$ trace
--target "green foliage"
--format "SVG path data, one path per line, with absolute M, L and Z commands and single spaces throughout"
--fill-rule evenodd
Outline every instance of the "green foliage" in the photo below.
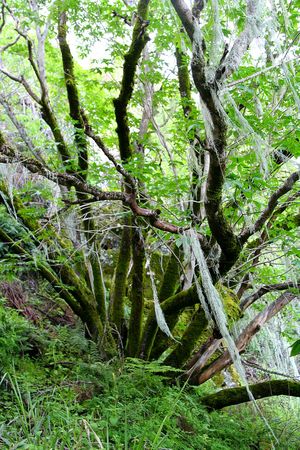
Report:
M 25 353 L 31 349 L 30 339 L 33 333 L 33 328 L 29 322 L 15 311 L 6 307 L 3 299 L 0 299 L 0 367 L 3 371 L 13 360 L 17 356 Z
M 201 396 L 216 390 L 213 381 L 199 388 L 170 386 L 166 383 L 165 375 L 174 369 L 154 362 L 148 363 L 135 359 L 105 363 L 101 362 L 96 346 L 84 337 L 82 327 L 73 328 L 58 326 L 40 330 L 30 324 L 15 311 L 4 306 L 2 301 L 0 311 L 0 327 L 1 331 L 0 352 L 2 366 L 0 380 L 1 405 L 0 414 L 0 441 L 7 448 L 17 447 L 29 449 L 78 449 L 103 447 L 110 450 L 129 449 L 137 450 L 169 448 L 173 450 L 193 449 L 223 450 L 261 448 L 271 445 L 271 438 L 263 422 L 250 406 L 245 405 L 231 409 L 227 412 L 215 412 L 209 415 L 201 405 Z M 289 403 L 267 401 L 263 410 L 279 440 L 280 449 L 296 450 L 298 431 L 295 426 L 297 419 L 297 408 L 293 414 Z M 38 358 L 28 357 L 32 335 L 37 339 L 42 333 L 44 345 Z M 284 414 L 288 410 L 289 419 L 285 419 Z
M 72 367 L 64 367 L 58 363 L 52 370 L 35 366 L 36 373 L 24 364 L 17 370 L 9 371 L 2 383 L 2 390 L 5 389 L 4 401 L 5 407 L 0 412 L 1 441 L 10 448 L 12 444 L 31 449 L 98 448 L 100 442 L 106 449 L 154 449 L 169 448 L 174 450 L 203 448 L 214 450 L 261 448 L 270 445 L 271 439 L 261 420 L 247 405 L 225 412 L 208 414 L 201 406 L 200 399 L 206 389 L 177 388 L 165 385 L 162 377 L 156 375 L 135 363 L 135 368 L 130 361 L 128 367 L 101 364 L 96 362 L 87 364 L 78 359 Z M 290 414 L 289 420 L 290 434 L 279 435 L 281 449 L 292 450 L 297 449 L 296 432 L 294 425 L 297 419 Z M 278 424 L 274 418 L 272 424 L 273 430 L 280 432 L 285 423 L 279 407 L 276 413 Z M 266 410 L 270 420 L 276 412 L 270 408 Z M 37 374 L 44 370 L 44 378 Z
M 17 313 L 0 305 L 0 368 L 5 407 L 0 410 L 0 442 L 9 448 L 47 449 L 56 448 L 158 449 L 197 449 L 266 448 L 271 445 L 266 429 L 247 408 L 209 415 L 200 406 L 200 397 L 206 387 L 196 390 L 166 385 L 165 375 L 181 373 L 157 362 L 143 363 L 137 359 L 122 360 L 131 305 L 129 300 L 135 267 L 133 258 L 124 265 L 122 291 L 126 303 L 118 324 L 116 359 L 104 364 L 100 354 L 103 341 L 93 343 L 85 338 L 97 317 L 95 279 L 89 264 L 96 255 L 103 267 L 107 301 L 120 279 L 113 277 L 125 205 L 120 202 L 98 202 L 98 198 L 64 185 L 58 193 L 58 180 L 73 169 L 77 156 L 76 136 L 83 132 L 71 118 L 57 38 L 57 23 L 62 9 L 68 13 L 68 38 L 74 58 L 74 69 L 81 107 L 89 122 L 116 160 L 120 161 L 113 101 L 119 96 L 125 55 L 130 45 L 133 21 L 142 27 L 141 18 L 136 15 L 136 0 L 112 0 L 104 3 L 97 0 L 39 0 L 29 2 L 14 0 L 3 11 L 9 20 L 1 21 L 1 63 L 11 76 L 1 75 L 2 86 L 0 119 L 7 142 L 13 144 L 21 164 L 1 175 L 7 180 L 7 193 L 1 196 L 0 217 L 0 277 L 6 280 L 39 270 L 48 281 L 48 294 L 62 296 L 84 322 L 88 311 L 89 325 L 84 329 L 82 325 L 53 327 L 50 322 L 43 321 L 44 331 L 30 324 Z M 224 188 L 217 191 L 223 199 L 215 219 L 222 210 L 236 237 L 255 223 L 276 191 L 292 172 L 299 156 L 299 36 L 293 31 L 299 28 L 298 2 L 276 1 L 262 5 L 259 50 L 246 52 L 239 67 L 222 86 L 209 82 L 204 89 L 211 89 L 220 101 L 216 112 L 226 115 L 226 148 L 220 158 Z M 147 54 L 142 56 L 137 66 L 132 95 L 126 112 L 132 149 L 138 149 L 124 167 L 139 182 L 136 197 L 140 207 L 159 209 L 162 225 L 166 220 L 185 229 L 193 227 L 207 238 L 211 249 L 207 252 L 210 268 L 218 267 L 218 259 L 226 258 L 226 250 L 221 252 L 205 217 L 191 215 L 191 178 L 204 188 L 207 168 L 203 161 L 211 137 L 207 131 L 211 125 L 197 101 L 199 94 L 192 81 L 189 99 L 180 98 L 174 52 L 177 47 L 184 53 L 183 60 L 190 70 L 192 47 L 170 2 L 150 1 L 149 21 L 146 28 L 151 40 Z M 277 201 L 274 214 L 242 250 L 238 261 L 218 286 L 231 329 L 240 318 L 239 300 L 235 294 L 245 279 L 253 287 L 294 278 L 299 271 L 298 217 L 295 188 Z M 232 44 L 248 22 L 245 2 L 207 2 L 201 14 L 201 32 L 205 39 L 204 59 L 214 67 L 226 55 L 225 41 Z M 103 191 L 130 190 L 114 166 L 91 141 L 87 138 L 88 185 Z M 165 260 L 174 242 L 170 235 L 153 228 L 154 218 L 145 217 L 138 222 L 144 234 L 146 252 Z M 189 262 L 185 256 L 176 266 L 172 291 L 164 299 L 189 282 Z M 295 324 L 300 314 L 290 306 L 282 317 L 283 333 L 292 343 L 296 338 Z M 44 168 L 59 173 L 46 182 L 34 168 L 31 173 L 21 167 L 38 154 L 45 162 Z M 136 264 L 145 277 L 145 313 L 153 310 L 153 289 L 146 269 Z M 174 337 L 184 336 L 192 313 L 192 309 L 184 309 L 174 329 Z M 141 134 L 147 87 L 153 90 L 147 130 Z M 38 38 L 45 30 L 45 86 L 41 89 L 38 71 L 43 75 L 43 53 Z M 163 277 L 164 263 L 152 265 L 158 290 Z M 60 132 L 70 158 L 63 164 L 58 144 Z M 276 295 L 271 292 L 252 308 L 261 311 Z M 295 448 L 282 431 L 280 445 Z M 42 105 L 48 98 L 53 127 Z M 198 346 L 211 337 L 209 328 L 199 339 Z M 299 340 L 292 345 L 291 356 L 299 354 Z M 28 43 L 33 45 L 34 65 L 28 56 Z M 175 243 L 181 248 L 184 240 L 180 232 Z M 207 195 L 199 199 L 193 198 L 203 208 Z M 182 114 L 183 107 L 191 107 L 192 115 Z M 278 151 L 290 161 L 278 161 Z M 17 34 L 28 33 L 29 40 Z M 146 317 L 140 317 L 139 324 L 146 322 Z M 103 328 L 110 331 L 108 320 Z M 274 415 L 282 418 L 276 408 Z
M 300 339 L 299 339 L 293 343 L 291 350 L 291 356 L 296 356 L 300 354 Z

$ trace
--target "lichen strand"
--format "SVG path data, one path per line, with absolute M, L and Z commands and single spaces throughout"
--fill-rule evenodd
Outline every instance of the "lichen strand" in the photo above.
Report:
M 140 230 L 138 227 L 132 229 L 132 249 L 133 265 L 132 272 L 133 270 L 131 296 L 130 298 L 131 302 L 131 310 L 126 351 L 126 355 L 133 357 L 138 356 L 140 344 L 141 336 L 144 305 L 144 274 L 145 254 L 144 239 Z
M 190 356 L 196 345 L 201 335 L 205 330 L 208 323 L 204 312 L 200 306 L 194 314 L 180 341 L 180 343 L 176 345 L 175 349 L 171 352 L 165 360 L 164 364 L 172 366 L 179 368 L 183 366 Z
M 103 276 L 102 271 L 97 254 L 98 253 L 93 253 L 90 258 L 93 275 L 93 287 L 94 295 L 97 307 L 97 310 L 103 323 L 107 322 L 106 321 L 106 317 L 105 294 L 105 290 Z
M 131 255 L 131 218 L 127 216 L 124 220 L 124 224 L 122 234 L 119 252 L 118 259 L 116 266 L 114 277 L 114 283 L 113 288 L 111 294 L 111 321 L 117 329 L 119 333 L 121 332 L 122 324 L 124 320 L 124 301 L 126 289 L 126 284 Z
M 151 350 L 150 349 L 150 354 L 149 359 L 151 360 L 155 360 L 159 358 L 164 352 L 172 343 L 172 341 L 170 337 L 169 337 L 159 329 L 157 327 L 157 329 Z M 169 316 L 168 315 L 167 324 L 171 333 L 173 334 L 174 329 L 178 321 L 180 314 L 181 313 L 177 313 Z
M 173 246 L 171 254 L 165 271 L 163 277 L 158 296 L 161 303 L 168 298 L 174 295 L 179 283 L 180 271 L 180 264 L 181 252 L 178 246 Z M 155 335 L 155 340 L 153 340 L 153 345 L 151 349 L 151 355 L 149 349 L 149 355 L 150 359 L 156 359 L 157 356 L 160 356 L 167 347 L 170 340 L 167 335 L 157 328 Z M 168 326 L 171 333 L 178 320 L 178 313 L 177 315 L 173 315 L 168 318 Z
M 192 73 L 195 84 L 209 117 L 206 121 L 207 148 L 210 154 L 210 163 L 207 180 L 205 208 L 208 221 L 212 234 L 222 249 L 219 271 L 221 275 L 225 274 L 234 264 L 237 260 L 241 250 L 240 244 L 224 215 L 222 205 L 222 193 L 224 180 L 226 156 L 225 152 L 226 146 L 227 125 L 226 116 L 221 105 L 216 88 L 213 84 L 207 83 L 203 55 L 199 47 L 198 51 L 194 52 L 192 63 Z

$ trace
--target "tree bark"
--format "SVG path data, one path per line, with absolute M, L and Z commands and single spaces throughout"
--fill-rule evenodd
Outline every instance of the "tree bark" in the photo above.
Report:
M 255 399 L 260 399 L 275 396 L 282 395 L 300 397 L 300 383 L 288 380 L 273 380 L 248 386 Z M 244 387 L 237 387 L 235 388 L 225 389 L 202 398 L 201 402 L 208 410 L 218 410 L 225 407 L 243 403 L 251 401 L 246 388 Z
M 235 344 L 238 351 L 242 353 L 252 338 L 261 328 L 265 323 L 273 317 L 284 307 L 297 297 L 296 295 L 288 292 L 285 292 L 276 300 L 272 303 L 254 318 L 244 330 L 237 339 Z M 201 384 L 213 377 L 214 375 L 233 363 L 229 352 L 225 351 L 222 356 L 218 358 L 201 373 L 198 379 L 198 384 Z

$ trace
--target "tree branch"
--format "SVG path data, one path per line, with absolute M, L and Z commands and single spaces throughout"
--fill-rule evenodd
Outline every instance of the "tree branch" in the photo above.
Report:
M 195 346 L 201 335 L 207 327 L 208 323 L 203 309 L 199 305 L 199 309 L 194 313 L 179 342 L 167 357 L 164 361 L 165 365 L 173 366 L 179 368 L 181 368 L 187 360 L 193 351 Z
M 226 78 L 227 78 L 238 68 L 245 53 L 248 49 L 253 39 L 258 35 L 259 5 L 260 2 L 257 0 L 247 0 L 246 16 L 246 20 L 245 27 L 234 43 L 226 58 L 223 60 L 216 73 L 216 81 L 221 82 Z
M 240 353 L 244 351 L 246 347 L 254 335 L 260 330 L 262 326 L 279 312 L 279 311 L 293 300 L 300 297 L 288 292 L 284 292 L 278 299 L 273 302 L 253 319 L 236 340 L 236 345 L 237 349 Z M 231 357 L 228 351 L 226 351 L 201 373 L 198 379 L 198 384 L 202 384 L 209 379 L 232 363 Z
M 0 132 L 0 162 L 5 164 L 20 163 L 32 173 L 37 173 L 54 182 L 69 187 L 74 186 L 78 192 L 89 194 L 93 197 L 92 201 L 121 201 L 130 208 L 135 215 L 148 218 L 152 227 L 174 234 L 182 234 L 184 228 L 159 219 L 160 210 L 147 209 L 139 206 L 134 193 L 124 193 L 116 191 L 104 191 L 81 180 L 77 177 L 69 173 L 65 173 L 53 172 L 46 166 L 34 159 L 27 158 L 23 159 L 15 151 L 12 146 L 8 145 Z M 208 246 L 205 236 L 198 234 L 198 237 L 204 250 L 207 250 Z
M 167 299 L 160 305 L 164 314 L 167 322 L 168 322 L 168 316 L 170 316 L 178 313 L 185 308 L 189 306 L 193 306 L 199 302 L 197 290 L 194 283 L 188 290 L 182 291 Z M 157 324 L 154 307 L 152 307 L 145 324 L 141 347 L 141 357 L 147 359 L 149 357 L 157 330 Z
M 98 148 L 102 150 L 106 157 L 111 161 L 118 172 L 123 176 L 126 183 L 131 186 L 134 191 L 137 183 L 134 178 L 130 174 L 115 158 L 109 150 L 105 145 L 100 136 L 95 134 L 89 122 L 87 117 L 83 111 L 80 112 L 84 121 L 85 131 L 86 135 L 90 137 L 94 141 Z
M 135 25 L 133 30 L 132 41 L 129 49 L 124 58 L 123 74 L 120 93 L 118 98 L 114 100 L 115 113 L 117 125 L 117 132 L 118 136 L 120 153 L 122 161 L 127 161 L 130 157 L 132 153 L 132 150 L 130 142 L 130 133 L 128 123 L 127 108 L 133 92 L 135 75 L 138 62 L 144 48 L 146 44 L 150 39 L 146 33 L 146 29 L 149 23 L 147 20 L 149 0 L 140 0 L 138 4 Z
M 131 229 L 132 234 L 131 238 L 132 254 L 133 267 L 132 268 L 132 285 L 130 298 L 131 310 L 128 331 L 128 338 L 126 350 L 126 355 L 133 357 L 137 357 L 139 352 L 143 321 L 144 303 L 144 274 L 145 252 L 145 245 L 144 238 L 140 229 L 136 224 L 132 223 L 136 226 Z
M 63 65 L 65 82 L 69 106 L 69 113 L 74 122 L 73 124 L 75 128 L 75 143 L 78 149 L 78 166 L 81 178 L 85 181 L 87 178 L 88 162 L 88 156 L 87 141 L 84 132 L 85 127 L 83 117 L 82 119 L 80 101 L 75 77 L 74 70 L 74 64 L 73 59 L 69 45 L 67 41 L 67 17 L 66 12 L 62 12 L 59 18 L 58 33 L 59 48 L 61 52 Z
M 241 250 L 240 244 L 224 214 L 222 204 L 222 193 L 225 177 L 226 155 L 225 153 L 227 128 L 226 115 L 218 97 L 217 86 L 208 79 L 206 73 L 206 64 L 203 52 L 201 31 L 197 18 L 193 17 L 192 13 L 183 0 L 171 0 L 174 7 L 193 45 L 192 70 L 193 79 L 200 96 L 202 102 L 203 114 L 205 118 L 206 136 L 207 149 L 210 155 L 210 161 L 207 179 L 205 209 L 207 218 L 212 234 L 216 239 L 222 250 L 219 271 L 221 275 L 227 272 L 237 260 Z
M 186 31 L 191 41 L 192 42 L 193 42 L 194 36 L 193 12 L 189 8 L 184 0 L 171 0 L 173 6 L 176 11 L 176 12 L 182 23 L 182 24 Z
M 2 73 L 13 81 L 14 81 L 22 85 L 24 85 L 23 86 L 29 95 L 37 104 L 41 105 L 41 100 L 34 92 L 31 88 L 29 84 L 25 79 L 23 76 L 18 77 L 6 71 L 5 69 L 1 68 L 0 67 L 0 72 Z
M 38 81 L 41 92 L 41 98 L 32 90 L 29 84 L 23 76 L 17 77 L 0 68 L 1 72 L 14 81 L 22 84 L 29 95 L 41 108 L 42 118 L 51 129 L 58 151 L 63 162 L 67 167 L 67 172 L 71 173 L 73 172 L 70 166 L 71 155 L 70 155 L 68 147 L 66 143 L 51 105 L 49 97 L 49 92 L 46 80 L 45 72 L 44 49 L 44 43 L 48 29 L 48 24 L 46 25 L 43 35 L 37 25 L 38 51 L 38 57 L 41 58 L 36 65 L 33 52 L 33 43 L 26 32 L 20 30 L 18 21 L 14 16 L 7 4 L 6 7 L 16 23 L 16 32 L 25 39 L 27 43 L 28 55 L 28 59 Z M 33 1 L 32 6 L 35 7 Z
M 285 290 L 289 288 L 293 288 L 298 289 L 300 288 L 300 280 L 295 283 L 294 281 L 289 281 L 284 283 L 272 284 L 263 286 L 259 288 L 256 292 L 245 298 L 245 299 L 241 301 L 240 306 L 241 310 L 244 311 L 256 301 L 264 295 L 270 292 L 277 291 Z
M 252 393 L 254 398 L 258 400 L 263 398 L 281 395 L 300 397 L 300 383 L 295 381 L 285 380 L 272 380 L 251 385 L 248 387 Z M 218 410 L 225 407 L 247 402 L 251 401 L 248 394 L 246 387 L 234 387 L 236 388 L 224 389 L 216 393 L 201 398 L 201 402 L 208 410 Z
M 269 219 L 276 207 L 278 203 L 279 198 L 281 197 L 291 190 L 296 182 L 299 180 L 300 174 L 299 172 L 293 172 L 287 179 L 278 189 L 278 190 L 273 193 L 270 198 L 268 204 L 259 217 L 255 223 L 247 228 L 241 233 L 239 237 L 239 241 L 243 244 L 248 240 L 250 236 L 251 236 L 261 229 L 265 222 Z

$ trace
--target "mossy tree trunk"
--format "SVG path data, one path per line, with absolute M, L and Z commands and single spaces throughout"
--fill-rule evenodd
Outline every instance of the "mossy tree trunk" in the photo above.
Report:
M 144 275 L 145 253 L 145 247 L 144 238 L 141 231 L 136 223 L 132 230 L 132 255 L 133 259 L 132 276 L 132 285 L 130 299 L 131 310 L 128 333 L 128 338 L 126 350 L 126 355 L 133 357 L 138 356 L 140 345 L 144 312 Z
M 300 397 L 300 383 L 295 381 L 285 380 L 271 380 L 269 381 L 250 385 L 249 388 L 254 398 L 258 400 L 263 398 L 282 395 Z M 228 406 L 236 405 L 250 401 L 249 395 L 245 387 L 239 387 L 235 388 L 225 389 L 214 394 L 201 398 L 201 402 L 208 410 L 218 410 Z

